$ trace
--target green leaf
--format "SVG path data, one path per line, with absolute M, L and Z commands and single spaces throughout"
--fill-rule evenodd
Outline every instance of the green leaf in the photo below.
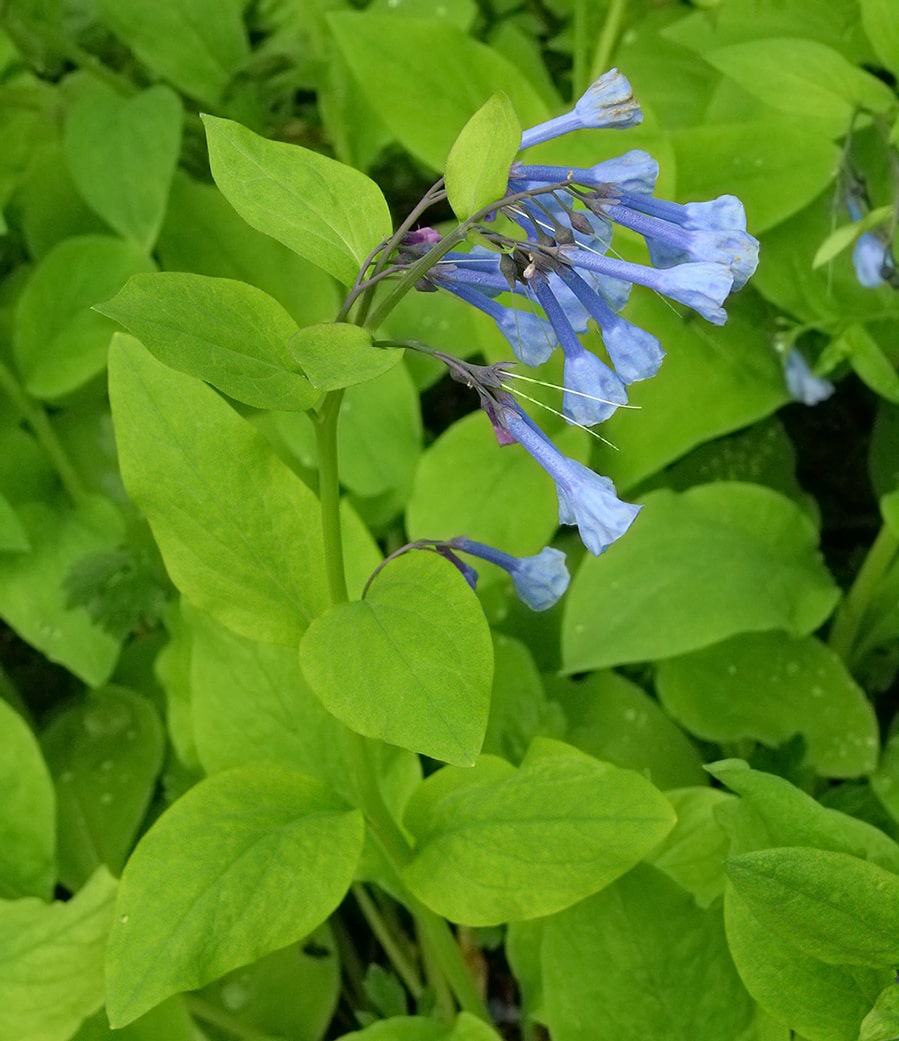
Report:
M 746 208 L 749 229 L 756 234 L 775 226 L 803 208 L 831 184 L 842 155 L 838 146 L 794 116 L 790 119 L 751 119 L 730 123 L 692 126 L 672 131 L 677 167 L 678 194 L 686 198 L 709 198 L 720 194 L 723 186 L 740 198 Z M 813 242 L 820 241 L 821 225 Z M 840 132 L 845 133 L 849 125 L 847 121 Z
M 416 839 L 414 859 L 403 869 L 404 880 L 419 899 L 443 916 L 470 925 L 490 925 L 553 914 L 611 883 L 645 856 L 670 831 L 675 819 L 669 802 L 640 775 L 604 764 L 562 743 L 537 738 L 517 771 L 503 760 L 484 755 L 472 770 L 443 769 L 426 780 L 411 798 L 404 822 Z
M 546 1022 L 557 1041 L 622 1041 L 626 1039 L 696 1038 L 705 1041 L 733 1041 L 744 1036 L 753 1016 L 753 1006 L 728 955 L 719 905 L 705 912 L 696 906 L 689 894 L 655 868 L 640 864 L 614 885 L 546 921 L 543 954 Z
M 789 400 L 781 364 L 774 351 L 760 349 L 758 331 L 762 317 L 757 300 L 750 296 L 738 297 L 727 305 L 730 312 L 727 324 L 721 329 L 700 321 L 684 321 L 669 303 L 655 296 L 633 294 L 628 307 L 628 319 L 656 335 L 669 352 L 658 375 L 629 388 L 630 401 L 640 410 L 620 409 L 603 427 L 603 434 L 617 447 L 617 451 L 599 446 L 594 456 L 599 470 L 611 478 L 622 493 L 703 443 L 740 429 L 770 414 Z
M 506 95 L 500 92 L 491 96 L 488 100 L 470 119 L 454 143 L 447 158 L 445 173 L 447 196 L 457 218 L 463 222 L 486 206 L 503 198 L 508 182 L 509 168 L 519 149 L 521 138 L 521 127 L 511 103 Z
M 393 561 L 375 578 L 366 599 L 334 606 L 311 623 L 300 644 L 300 661 L 306 680 L 328 710 L 353 730 L 447 762 L 468 766 L 476 762 L 487 724 L 493 663 L 489 630 L 478 600 L 455 567 L 430 552 L 411 552 Z
M 739 808 L 729 826 L 733 833 L 732 854 L 762 848 L 803 845 L 865 858 L 890 872 L 899 873 L 899 846 L 880 829 L 862 820 L 823 806 L 783 778 L 770 773 L 752 769 L 742 760 L 725 760 L 705 767 L 711 774 L 741 796 Z
M 874 1007 L 862 1022 L 858 1041 L 899 1041 L 899 988 L 895 984 L 891 984 L 883 990 L 878 997 Z
M 574 679 L 559 677 L 547 678 L 548 691 L 567 719 L 566 741 L 601 760 L 642 773 L 661 789 L 704 784 L 708 781 L 701 767 L 701 757 L 692 742 L 660 708 L 658 703 L 633 682 L 611 671 L 605 671 Z
M 243 23 L 243 5 L 237 0 L 135 0 L 124 5 L 115 0 L 99 0 L 98 7 L 103 22 L 124 41 L 140 60 L 188 95 L 212 107 L 218 106 L 233 75 L 249 56 L 250 50 Z
M 340 303 L 337 283 L 328 275 L 277 241 L 251 227 L 237 214 L 214 184 L 199 183 L 180 173 L 174 178 L 168 209 L 157 248 L 163 268 L 174 271 L 188 271 L 247 282 L 263 290 L 280 302 L 299 326 L 328 321 L 336 314 Z
M 105 991 L 103 964 L 104 951 L 113 917 L 116 882 L 105 869 L 99 869 L 84 888 L 70 900 L 51 904 L 32 898 L 0 902 L 0 1036 L 18 1041 L 68 1041 L 85 1017 L 97 1011 L 103 1003 Z
M 115 875 L 120 875 L 151 800 L 163 762 L 164 734 L 158 715 L 146 698 L 123 688 L 110 687 L 89 692 L 85 698 L 56 716 L 41 736 L 41 743 L 55 783 L 59 825 L 58 840 L 59 877 L 63 885 L 74 892 L 102 863 Z
M 806 750 L 804 763 L 824 777 L 851 777 L 869 773 L 876 767 L 879 742 L 876 716 L 862 689 L 856 684 L 839 657 L 813 637 L 797 638 L 775 631 L 763 633 L 743 633 L 712 647 L 660 663 L 656 676 L 657 691 L 667 711 L 684 727 L 706 741 L 734 742 L 752 738 L 775 748 L 797 734 L 804 736 Z
M 808 1041 L 857 1041 L 861 1022 L 881 991 L 892 979 L 891 971 L 848 965 L 830 965 L 810 956 L 762 924 L 735 890 L 729 886 L 726 892 L 724 905 L 727 939 L 732 956 L 745 986 L 754 999 L 770 1014 L 790 1027 Z
M 340 11 L 327 16 L 337 44 L 353 74 L 380 117 L 404 147 L 435 170 L 442 170 L 452 144 L 469 118 L 493 94 L 502 90 L 509 98 L 523 126 L 544 121 L 550 113 L 526 75 L 492 49 L 472 39 L 461 30 L 437 18 L 397 18 L 387 15 Z
M 868 861 L 839 852 L 801 847 L 783 847 L 745 853 L 728 859 L 726 867 L 729 879 L 754 916 L 773 933 L 788 940 L 805 953 L 827 963 L 885 967 L 899 963 L 899 876 Z
M 413 1017 L 398 1017 L 377 1021 L 362 1030 L 343 1035 L 340 1041 L 499 1041 L 499 1035 L 482 1020 L 466 1012 L 460 1012 L 454 1023 L 448 1024 L 421 1015 Z
M 165 210 L 169 189 L 179 155 L 183 114 L 180 98 L 166 86 L 155 86 L 130 97 L 124 97 L 110 88 L 92 83 L 77 98 L 66 122 L 64 142 L 66 161 L 77 189 L 92 209 L 125 238 L 133 241 L 145 252 L 149 252 L 156 240 Z
M 890 0 L 860 0 L 860 8 L 862 25 L 874 51 L 882 64 L 895 75 L 899 75 L 899 20 L 896 16 L 896 9 Z M 860 1041 L 868 1041 L 865 1037 Z
M 406 519 L 409 538 L 455 537 L 464 532 L 466 537 L 501 547 L 507 552 L 520 555 L 530 554 L 549 541 L 558 526 L 558 506 L 554 484 L 526 453 L 515 446 L 500 448 L 487 417 L 480 410 L 457 421 L 425 451 L 417 470 Z M 571 456 L 575 443 L 583 451 L 582 432 L 570 427 L 571 432 L 559 437 L 559 447 Z
M 130 494 L 147 516 L 173 581 L 191 601 L 237 632 L 262 641 L 295 645 L 306 624 L 327 605 L 318 499 L 275 455 L 263 438 L 210 388 L 159 363 L 137 343 L 119 334 L 110 346 L 110 393 L 123 478 Z
M 676 813 L 677 822 L 674 828 L 648 858 L 651 863 L 692 894 L 698 906 L 708 908 L 722 895 L 725 885 L 724 862 L 729 852 L 730 837 L 716 818 L 716 809 L 734 801 L 734 797 L 719 789 L 693 787 L 665 792 Z
M 5 900 L 25 896 L 34 896 L 46 900 L 50 898 L 56 877 L 56 802 L 51 778 L 34 734 L 19 714 L 6 702 L 0 699 L 0 790 L 4 793 L 3 812 L 0 818 L 0 898 Z
M 235 1027 L 245 1026 L 261 1034 L 278 1038 L 295 1038 L 299 1041 L 314 1041 L 323 1037 L 334 1014 L 340 989 L 341 967 L 337 946 L 331 930 L 326 924 L 300 943 L 278 950 L 249 965 L 235 970 L 200 991 L 202 999 L 212 1002 L 233 1020 Z
M 817 249 L 812 264 L 813 268 L 821 267 L 852 245 L 861 234 L 885 223 L 889 219 L 893 207 L 880 207 L 871 211 L 859 220 L 843 225 L 832 232 Z
M 827 618 L 840 594 L 817 554 L 817 536 L 811 521 L 792 501 L 762 486 L 730 482 L 698 486 L 682 495 L 660 490 L 645 496 L 645 507 L 628 536 L 602 557 L 585 557 L 566 599 L 562 636 L 564 670 L 572 672 L 669 657 L 714 644 L 738 632 L 783 629 L 798 636 L 812 631 Z
M 376 184 L 359 171 L 299 146 L 264 139 L 236 122 L 207 115 L 203 119 L 206 130 L 212 172 L 218 186 L 239 215 L 253 227 L 269 235 L 349 286 L 363 263 L 373 249 L 391 234 L 391 220 L 385 199 Z
M 802 113 L 803 119 L 822 132 L 837 137 L 848 132 L 857 109 L 883 114 L 896 106 L 893 93 L 883 82 L 852 64 L 837 51 L 817 41 L 795 38 L 770 38 L 735 44 L 705 52 L 704 59 L 735 81 L 745 90 L 774 108 L 790 114 Z
M 92 306 L 113 296 L 133 273 L 154 270 L 153 262 L 134 244 L 106 236 L 83 236 L 66 239 L 47 253 L 35 268 L 19 298 L 16 310 L 13 343 L 15 359 L 29 394 L 43 398 L 55 398 L 72 391 L 104 370 L 110 337 L 116 326 L 111 320 L 91 310 Z
M 362 848 L 363 824 L 360 812 L 348 808 L 320 784 L 298 773 L 278 768 L 238 768 L 202 781 L 173 804 L 143 837 L 123 873 L 107 955 L 108 1012 L 112 1027 L 122 1027 L 173 993 L 200 987 L 230 970 L 304 937 L 336 908 L 350 884 Z
M 533 658 L 525 643 L 494 631 L 494 673 L 488 725 L 483 748 L 484 752 L 501 756 L 513 763 L 520 763 L 533 739 L 539 736 L 561 738 L 565 730 L 565 714 L 557 703 L 548 700 L 541 677 Z
M 33 545 L 30 553 L 0 554 L 0 615 L 13 630 L 50 660 L 61 664 L 90 685 L 100 685 L 108 679 L 119 653 L 120 641 L 95 624 L 84 609 L 70 606 L 64 592 L 64 581 L 73 565 L 93 553 L 111 550 L 119 544 L 124 533 L 121 516 L 109 501 L 90 496 L 76 509 L 45 502 L 29 502 L 19 506 L 19 515 Z
M 859 323 L 854 323 L 845 327 L 837 338 L 832 341 L 826 349 L 826 356 L 835 363 L 843 359 L 848 359 L 852 367 L 861 380 L 882 397 L 889 401 L 899 404 L 899 378 L 895 363 L 890 360 L 880 345 L 865 326 Z
M 345 727 L 324 709 L 303 678 L 295 648 L 256 643 L 236 635 L 192 608 L 184 612 L 191 632 L 189 680 L 193 726 L 200 761 L 208 774 L 244 764 L 279 765 L 299 770 L 325 784 L 352 805 L 359 802 L 351 738 Z M 410 753 L 387 745 L 376 746 L 382 790 L 388 805 L 400 807 L 421 778 L 419 759 Z
M 4 495 L 0 494 L 0 552 L 25 552 L 31 548 L 28 535 L 22 523 L 9 501 Z
M 186 1000 L 178 994 L 160 1004 L 120 1031 L 114 1031 L 110 1028 L 106 1010 L 102 1009 L 84 1022 L 71 1041 L 158 1041 L 161 1037 L 168 1041 L 196 1041 L 196 1025 L 188 1010 Z
M 178 272 L 163 272 L 132 277 L 114 298 L 94 308 L 122 324 L 143 343 L 157 359 L 181 372 L 205 380 L 234 399 L 258 408 L 285 410 L 304 410 L 313 406 L 321 396 L 298 369 L 288 346 L 297 329 L 293 320 L 279 303 L 261 290 L 243 282 Z
M 312 384 L 322 391 L 333 391 L 368 381 L 386 372 L 402 360 L 403 354 L 401 350 L 374 347 L 371 332 L 355 325 L 343 323 L 324 323 L 308 326 L 296 332 L 290 343 L 290 350 Z

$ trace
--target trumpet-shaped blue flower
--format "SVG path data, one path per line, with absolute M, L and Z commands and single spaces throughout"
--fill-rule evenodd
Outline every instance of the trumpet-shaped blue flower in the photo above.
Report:
M 642 122 L 642 113 L 635 99 L 629 81 L 616 69 L 612 69 L 598 78 L 579 99 L 570 112 L 523 131 L 520 146 L 522 150 L 575 130 L 593 128 L 626 128 L 635 126 Z
M 614 412 L 616 406 L 627 402 L 627 393 L 622 381 L 614 371 L 582 345 L 564 310 L 556 299 L 547 281 L 538 275 L 531 281 L 532 288 L 558 337 L 564 353 L 563 380 L 563 414 L 571 421 L 588 427 L 604 421 Z
M 583 544 L 595 555 L 599 555 L 628 530 L 642 507 L 620 501 L 611 481 L 563 454 L 518 406 L 507 395 L 496 410 L 496 422 L 527 450 L 535 460 L 555 481 L 558 499 L 560 524 L 577 525 Z
M 534 611 L 544 611 L 553 606 L 567 590 L 570 580 L 564 552 L 547 546 L 537 555 L 519 558 L 479 542 L 460 537 L 450 541 L 449 546 L 454 550 L 469 554 L 501 567 L 510 574 L 517 596 Z
M 655 188 L 659 170 L 658 162 L 644 150 L 630 150 L 619 157 L 603 161 L 587 168 L 514 163 L 510 171 L 510 185 L 516 192 L 528 185 L 569 181 L 576 184 L 597 188 L 610 187 L 617 192 L 651 195 Z

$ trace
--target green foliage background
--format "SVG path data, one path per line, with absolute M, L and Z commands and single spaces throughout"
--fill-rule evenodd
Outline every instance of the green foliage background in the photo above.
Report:
M 488 1041 L 501 1036 L 560 1041 L 895 1041 L 899 1036 L 899 378 L 899 294 L 858 285 L 851 250 L 862 230 L 892 240 L 899 203 L 899 10 L 892 0 L 482 0 L 0 0 L 0 1041 L 364 1038 L 368 1041 Z M 579 429 L 540 419 L 566 455 L 591 464 L 644 509 L 634 530 L 602 557 L 585 556 L 571 532 L 559 533 L 553 484 L 520 453 L 498 450 L 488 422 L 428 358 L 372 347 L 373 336 L 495 362 L 510 356 L 493 323 L 452 298 L 410 292 L 375 330 L 335 321 L 359 267 L 445 169 L 458 216 L 479 208 L 469 186 L 490 162 L 459 135 L 470 119 L 500 153 L 509 118 L 527 126 L 560 112 L 609 66 L 625 72 L 646 115 L 639 129 L 580 132 L 535 148 L 538 161 L 584 166 L 642 147 L 660 160 L 659 196 L 686 201 L 736 194 L 762 247 L 759 270 L 716 329 L 649 293 L 634 293 L 626 316 L 660 338 L 668 358 L 593 442 Z M 463 535 L 524 556 L 551 542 L 569 551 L 572 588 L 552 612 L 528 614 L 502 573 L 482 573 L 478 599 L 434 554 L 395 560 L 359 600 L 369 574 L 406 540 Z M 319 507 L 329 494 L 321 453 L 322 414 L 342 395 L 337 448 L 349 603 L 335 603 Z M 790 400 L 782 367 L 794 347 L 837 391 L 814 409 Z M 849 182 L 864 187 L 871 216 L 854 226 L 845 205 Z M 615 248 L 637 260 L 641 244 L 626 237 Z

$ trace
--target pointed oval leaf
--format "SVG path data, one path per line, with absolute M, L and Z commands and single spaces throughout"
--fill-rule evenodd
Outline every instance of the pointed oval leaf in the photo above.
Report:
M 402 873 L 417 898 L 445 917 L 470 925 L 490 925 L 553 914 L 609 884 L 631 868 L 668 834 L 676 819 L 671 805 L 657 789 L 637 773 L 612 767 L 559 742 L 537 738 L 517 772 L 503 760 L 484 755 L 473 770 L 444 769 L 433 775 L 412 795 L 405 822 L 416 838 L 415 857 Z
M 523 124 L 530 125 L 546 119 L 551 114 L 527 74 L 492 48 L 473 39 L 466 32 L 438 18 L 402 17 L 372 12 L 336 11 L 327 16 L 338 47 L 360 87 L 391 133 L 413 154 L 436 170 L 442 169 L 452 143 L 472 114 L 495 91 L 502 90 L 511 100 Z
M 896 104 L 893 93 L 885 83 L 851 63 L 837 51 L 820 42 L 806 39 L 777 37 L 739 43 L 705 52 L 703 58 L 750 93 L 774 108 L 791 114 L 802 113 L 803 119 L 836 136 L 845 134 L 858 108 L 874 112 L 886 112 Z
M 173 993 L 199 988 L 228 971 L 301 939 L 327 918 L 345 895 L 361 853 L 364 829 L 361 813 L 351 809 L 318 782 L 292 771 L 268 767 L 247 767 L 225 772 L 200 782 L 163 814 L 140 842 L 123 873 L 107 955 L 108 1013 L 113 1028 L 124 1026 Z
M 493 664 L 491 636 L 479 602 L 461 574 L 450 563 L 432 553 L 411 552 L 389 563 L 376 577 L 364 600 L 337 605 L 313 621 L 300 643 L 300 662 L 307 681 L 327 709 L 353 730 L 447 762 L 472 766 L 483 742 L 488 716 Z
M 349 286 L 373 248 L 390 235 L 392 224 L 387 204 L 378 186 L 362 172 L 300 146 L 268 140 L 233 121 L 208 115 L 202 116 L 206 129 L 211 169 L 216 183 L 233 207 L 253 227 L 276 239 Z
M 506 190 L 510 165 L 518 151 L 521 138 L 521 127 L 511 103 L 505 94 L 498 92 L 492 96 L 470 119 L 451 148 L 447 161 L 445 174 L 448 199 L 459 221 L 464 221 L 487 205 L 502 199 Z
M 829 965 L 806 954 L 762 923 L 731 885 L 727 887 L 724 900 L 725 925 L 729 949 L 744 985 L 752 996 L 766 1011 L 810 1041 L 857 1041 L 860 1025 L 881 991 L 893 979 L 892 971 L 848 965 Z
M 117 0 L 99 0 L 98 6 L 101 19 L 134 53 L 142 62 L 169 80 L 182 91 L 214 107 L 218 105 L 233 74 L 249 55 L 250 50 L 243 22 L 243 6 L 240 0 L 130 0 L 125 5 Z
M 402 360 L 403 350 L 375 347 L 370 332 L 358 326 L 345 323 L 322 323 L 304 327 L 295 333 L 290 343 L 290 351 L 299 363 L 311 383 L 321 391 L 333 391 L 368 381 L 386 372 Z
M 328 602 L 317 497 L 278 459 L 266 441 L 212 389 L 159 363 L 140 344 L 123 334 L 117 334 L 110 347 L 110 394 L 122 475 L 129 492 L 148 518 L 173 581 L 188 598 L 224 624 L 247 637 L 295 646 L 308 621 L 322 611 Z
M 89 692 L 85 698 L 56 715 L 40 739 L 56 785 L 59 820 L 59 877 L 62 884 L 74 892 L 101 863 L 119 876 L 148 807 L 163 762 L 164 744 L 163 728 L 155 710 L 146 698 L 123 688 L 112 687 Z
M 876 716 L 863 690 L 857 685 L 839 657 L 814 637 L 794 638 L 778 630 L 766 633 L 743 633 L 714 646 L 660 663 L 656 678 L 657 691 L 667 711 L 687 729 L 706 741 L 733 742 L 752 738 L 775 748 L 800 733 L 806 744 L 805 763 L 823 777 L 851 777 L 869 773 L 876 767 L 879 742 Z
M 782 847 L 745 853 L 729 859 L 725 867 L 731 883 L 760 923 L 810 956 L 830 964 L 850 964 L 879 968 L 899 964 L 899 876 L 863 859 L 840 852 L 803 847 Z
M 840 595 L 819 555 L 815 528 L 800 507 L 784 496 L 762 486 L 737 482 L 720 482 L 694 487 L 687 492 L 657 491 L 645 496 L 645 507 L 630 533 L 602 557 L 586 557 L 573 582 L 566 601 L 562 637 L 564 671 L 575 672 L 624 663 L 669 657 L 716 643 L 737 632 L 782 629 L 799 636 L 809 633 L 826 619 Z
M 38 263 L 19 297 L 16 309 L 13 343 L 15 359 L 28 391 L 36 397 L 54 398 L 73 391 L 104 370 L 110 337 L 115 328 L 110 319 L 92 310 L 93 305 L 111 298 L 134 273 L 152 271 L 155 265 L 135 244 L 110 236 L 88 235 L 67 238 L 50 250 Z
M 646 865 L 640 865 L 602 892 L 546 921 L 541 951 L 545 997 L 542 1018 L 557 1041 L 643 1041 L 667 1039 L 714 1041 L 736 1041 L 746 1037 L 755 1009 L 728 955 L 719 905 L 701 911 L 687 892 L 660 872 Z
M 234 399 L 254 407 L 277 410 L 304 410 L 313 406 L 321 396 L 300 371 L 287 346 L 298 327 L 279 302 L 260 289 L 240 281 L 179 272 L 164 272 L 133 276 L 113 298 L 94 309 L 121 323 L 164 364 L 210 383 Z
M 92 84 L 77 99 L 67 119 L 64 138 L 66 161 L 78 191 L 93 210 L 115 230 L 149 252 L 156 240 L 166 207 L 169 189 L 179 155 L 183 115 L 180 98 L 166 86 L 158 85 L 131 97 L 124 97 L 109 87 Z

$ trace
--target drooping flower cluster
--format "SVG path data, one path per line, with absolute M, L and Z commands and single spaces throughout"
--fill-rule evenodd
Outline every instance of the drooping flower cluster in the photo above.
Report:
M 502 213 L 520 228 L 520 237 L 508 237 L 487 221 L 477 230 L 493 248 L 477 247 L 468 252 L 448 251 L 427 271 L 418 288 L 448 291 L 492 317 L 521 363 L 534 367 L 546 361 L 557 347 L 563 352 L 563 415 L 569 422 L 588 427 L 602 422 L 627 401 L 629 384 L 655 376 L 665 354 L 657 338 L 620 315 L 633 285 L 645 287 L 690 308 L 715 325 L 727 320 L 722 305 L 730 292 L 743 286 L 756 268 L 759 242 L 747 232 L 743 206 L 733 195 L 684 205 L 654 198 L 658 163 L 645 151 L 635 150 L 585 169 L 512 163 L 505 197 L 497 202 L 493 218 Z M 476 389 L 501 444 L 518 443 L 554 478 L 558 495 L 560 523 L 577 525 L 585 547 L 599 555 L 629 528 L 641 507 L 619 501 L 611 481 L 563 455 L 513 398 L 508 388 L 509 365 L 477 366 L 435 352 L 448 366 L 453 377 Z M 575 130 L 591 128 L 629 128 L 643 120 L 627 79 L 613 69 L 594 83 L 570 112 L 523 131 L 522 150 Z M 650 264 L 631 263 L 611 254 L 615 225 L 637 232 L 646 241 Z M 428 227 L 406 235 L 402 251 L 410 262 L 424 256 L 441 241 L 439 233 Z M 580 338 L 591 320 L 598 326 L 606 352 L 604 359 L 586 349 Z M 497 563 L 500 551 L 481 548 L 480 555 Z M 521 593 L 514 566 L 508 569 Z

